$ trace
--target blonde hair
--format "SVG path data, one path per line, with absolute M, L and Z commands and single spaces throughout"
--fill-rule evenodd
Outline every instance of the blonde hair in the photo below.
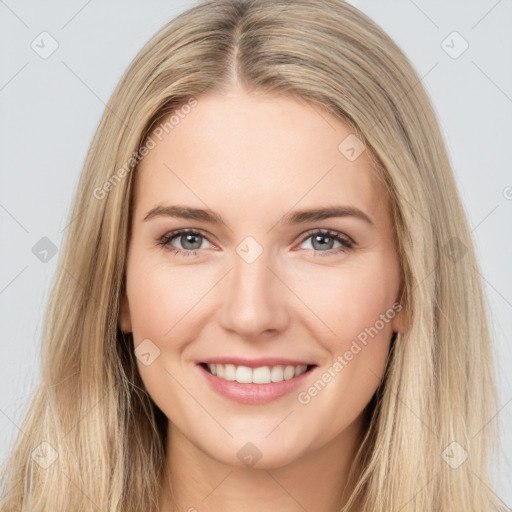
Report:
M 119 331 L 118 321 L 130 227 L 135 174 L 141 148 L 159 121 L 205 91 L 221 91 L 237 81 L 248 90 L 296 96 L 326 109 L 352 128 L 375 161 L 389 192 L 404 280 L 403 295 L 408 331 L 395 337 L 384 378 L 366 410 L 368 421 L 354 467 L 361 467 L 349 506 L 357 497 L 364 512 L 476 512 L 506 510 L 491 489 L 488 472 L 498 433 L 493 419 L 497 406 L 492 350 L 483 293 L 470 233 L 436 117 L 420 80 L 402 51 L 375 23 L 351 5 L 337 0 L 215 0 L 196 5 L 164 26 L 134 59 L 109 101 L 85 161 L 48 308 L 42 344 L 41 379 L 13 449 L 3 469 L 3 512 L 36 511 L 158 511 L 159 483 L 164 469 L 167 419 L 147 394 L 138 372 L 130 340 Z M 37 464 L 32 451 L 55 459 L 47 468 Z M 466 450 L 469 458 L 457 467 L 449 462 L 450 454 L 460 461 Z

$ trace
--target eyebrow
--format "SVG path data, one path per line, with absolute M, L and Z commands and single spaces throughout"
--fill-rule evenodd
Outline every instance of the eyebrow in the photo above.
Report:
M 282 225 L 291 225 L 302 224 L 338 217 L 353 217 L 364 221 L 374 227 L 375 225 L 371 218 L 361 210 L 352 206 L 334 206 L 328 207 L 307 209 L 290 212 L 283 216 L 277 224 Z M 151 209 L 146 215 L 143 220 L 144 221 L 157 217 L 169 217 L 185 219 L 208 223 L 214 225 L 225 224 L 221 216 L 208 209 L 193 208 L 179 205 L 169 206 L 158 205 Z

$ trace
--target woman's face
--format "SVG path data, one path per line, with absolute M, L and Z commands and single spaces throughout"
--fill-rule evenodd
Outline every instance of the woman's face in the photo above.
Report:
M 172 427 L 203 453 L 223 463 L 267 467 L 282 466 L 327 446 L 360 428 L 361 414 L 374 393 L 383 374 L 393 331 L 401 331 L 398 299 L 401 271 L 393 240 L 393 227 L 386 190 L 371 168 L 369 158 L 348 126 L 321 108 L 293 98 L 248 94 L 235 87 L 229 93 L 198 96 L 197 103 L 155 134 L 149 150 L 138 169 L 133 222 L 127 264 L 127 296 L 123 298 L 120 325 L 124 332 L 132 331 L 140 374 L 152 399 L 167 416 Z M 324 208 L 340 209 L 324 215 Z

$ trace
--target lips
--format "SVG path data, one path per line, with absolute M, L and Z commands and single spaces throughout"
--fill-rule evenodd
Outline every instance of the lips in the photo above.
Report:
M 297 389 L 318 365 L 305 361 L 280 358 L 263 358 L 250 360 L 238 358 L 222 358 L 218 357 L 199 362 L 197 366 L 211 388 L 218 393 L 223 396 L 244 404 L 264 404 L 288 394 Z

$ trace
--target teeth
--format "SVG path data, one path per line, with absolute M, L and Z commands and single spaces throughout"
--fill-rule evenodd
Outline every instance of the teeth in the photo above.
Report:
M 236 369 L 236 378 L 235 380 L 240 383 L 252 383 L 253 372 L 251 368 L 243 366 L 238 366 Z
M 283 374 L 284 380 L 288 380 L 294 377 L 295 371 L 295 367 L 293 366 L 285 366 Z
M 248 383 L 267 384 L 273 382 L 280 382 L 284 380 L 289 380 L 302 374 L 307 370 L 307 365 L 287 366 L 278 365 L 272 367 L 266 366 L 254 368 L 243 366 L 236 366 L 232 364 L 206 364 L 211 374 L 229 381 L 236 381 L 240 383 Z
M 224 364 L 224 373 L 223 377 L 225 380 L 234 381 L 236 378 L 236 369 L 234 365 L 230 364 L 226 364 L 225 366 Z
M 252 382 L 256 383 L 261 384 L 269 383 L 271 379 L 271 372 L 269 366 L 264 366 L 266 367 L 262 367 L 254 368 L 252 371 Z

